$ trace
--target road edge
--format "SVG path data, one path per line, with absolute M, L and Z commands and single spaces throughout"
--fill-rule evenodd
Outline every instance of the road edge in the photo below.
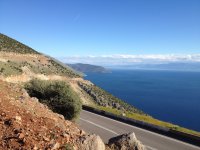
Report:
M 119 116 L 112 113 L 97 109 L 89 106 L 83 105 L 82 108 L 84 110 L 95 113 L 96 114 L 104 116 L 121 122 L 126 123 L 130 125 L 132 125 L 146 130 L 154 132 L 165 136 L 173 138 L 187 143 L 195 145 L 200 147 L 200 137 L 177 131 L 164 127 L 159 126 L 148 123 L 141 121 L 129 118 L 123 116 Z

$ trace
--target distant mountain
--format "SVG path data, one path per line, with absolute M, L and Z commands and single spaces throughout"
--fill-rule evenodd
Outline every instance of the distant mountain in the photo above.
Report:
M 153 70 L 166 70 L 183 71 L 200 71 L 200 62 L 172 62 L 174 63 L 170 63 L 156 64 L 138 64 L 132 65 L 116 66 L 112 67 L 112 68 L 129 69 L 136 69 Z
M 159 121 L 131 105 L 116 97 L 104 90 L 100 88 L 91 82 L 83 79 L 81 74 L 78 73 L 69 67 L 68 65 L 64 64 L 57 60 L 44 54 L 40 53 L 25 45 L 7 36 L 0 33 L 0 81 L 1 105 L 4 107 L 0 107 L 0 111 L 4 112 L 8 110 L 7 106 L 11 106 L 8 102 L 18 102 L 15 104 L 22 104 L 21 101 L 28 106 L 29 106 L 28 100 L 30 100 L 30 104 L 34 104 L 35 109 L 37 106 L 34 103 L 39 101 L 33 101 L 31 97 L 22 96 L 28 94 L 19 87 L 24 87 L 24 83 L 36 78 L 36 79 L 52 81 L 55 80 L 59 80 L 64 81 L 67 85 L 71 92 L 69 94 L 65 93 L 68 98 L 72 96 L 75 98 L 79 97 L 84 105 L 87 105 L 101 110 L 106 112 L 110 112 L 122 116 L 126 116 L 139 121 L 137 122 L 147 122 L 147 124 L 154 124 L 154 125 L 171 129 L 184 132 L 195 135 L 199 135 L 199 132 L 197 132 L 182 128 L 176 125 L 171 124 L 164 122 Z M 72 108 L 74 113 L 76 113 L 77 104 L 69 99 L 63 99 L 63 95 L 59 101 L 64 104 L 61 105 L 52 100 L 52 98 L 57 98 L 54 94 L 63 89 L 56 84 L 54 88 L 52 84 L 51 89 L 55 89 L 55 92 L 46 92 L 45 96 L 50 97 L 45 100 L 50 100 L 59 110 L 65 103 L 65 101 L 69 101 L 74 106 L 69 108 Z M 95 72 L 106 73 L 111 71 L 104 68 L 104 67 L 86 64 L 75 64 L 71 66 L 77 70 L 83 72 Z M 27 146 L 27 144 L 23 144 L 18 137 L 14 142 L 14 146 L 16 146 L 16 141 L 19 148 L 21 149 L 21 144 Z M 47 113 L 52 111 L 45 110 L 46 114 L 56 119 L 58 117 L 62 123 L 63 119 L 57 115 L 49 114 Z M 17 111 L 17 113 L 23 115 L 26 111 L 24 106 L 20 111 L 16 105 L 17 109 L 11 109 Z M 38 89 L 45 92 L 44 85 L 39 83 Z M 44 112 L 44 110 L 41 104 L 37 105 L 41 107 L 37 108 L 37 112 Z M 34 137 L 30 136 L 31 139 L 40 138 L 42 135 L 48 138 L 46 134 L 43 134 L 39 137 Z M 16 117 L 19 122 L 22 118 L 27 116 L 16 116 Z M 5 129 L 6 123 L 0 125 L 0 129 Z M 39 116 L 35 113 L 29 113 L 29 119 L 32 114 L 36 114 L 33 119 Z M 4 116 L 4 122 L 9 119 L 8 117 L 8 113 L 6 113 L 6 119 Z M 11 123 L 15 124 L 16 120 L 11 118 Z M 38 97 L 40 103 L 40 94 L 36 94 Z M 52 130 L 49 125 L 46 130 Z M 155 68 L 152 66 L 145 66 L 148 68 Z M 23 128 L 23 124 L 20 124 L 19 128 Z M 35 135 L 38 133 L 34 132 L 30 135 Z M 7 148 L 2 148 L 0 143 L 0 149 L 5 149 Z M 11 147 L 13 146 L 11 145 L 2 144 Z M 26 147 L 22 147 L 24 149 L 31 149 Z M 65 140 L 60 138 L 59 138 L 59 141 Z M 75 139 L 75 136 L 70 139 Z M 31 111 L 33 110 L 30 105 Z M 13 82 L 11 84 L 7 82 Z M 33 86 L 33 89 L 37 86 Z M 118 88 L 122 88 L 120 85 Z M 6 140 L 4 143 L 8 143 Z M 59 132 L 61 130 L 58 128 Z M 13 134 L 13 129 L 11 130 Z M 45 119 L 43 122 L 45 123 Z
M 79 72 L 85 73 L 89 72 L 104 73 L 110 73 L 111 71 L 101 66 L 99 66 L 88 64 L 77 63 L 75 64 L 66 64 L 75 70 Z
M 200 63 L 191 62 L 189 63 L 184 62 L 180 62 L 178 63 L 172 63 L 164 64 L 160 64 L 148 66 L 146 67 L 154 69 L 171 70 L 188 71 L 200 71 Z

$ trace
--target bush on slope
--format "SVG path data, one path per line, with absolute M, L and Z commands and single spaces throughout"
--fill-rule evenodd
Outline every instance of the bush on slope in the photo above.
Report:
M 73 91 L 68 84 L 62 81 L 46 81 L 35 79 L 34 79 L 25 85 L 25 88 L 31 97 L 37 97 L 41 103 L 44 103 L 51 109 L 55 112 L 59 113 L 65 116 L 66 119 L 71 119 L 69 120 L 75 119 L 77 118 L 80 112 L 82 107 L 81 102 L 78 96 Z

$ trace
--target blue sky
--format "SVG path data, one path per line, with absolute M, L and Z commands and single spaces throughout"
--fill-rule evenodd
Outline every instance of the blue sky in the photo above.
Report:
M 26 44 L 39 51 L 55 57 L 84 56 L 95 55 L 95 56 L 123 54 L 128 55 L 173 54 L 193 54 L 200 53 L 200 0 L 0 0 L 0 32 L 16 39 Z

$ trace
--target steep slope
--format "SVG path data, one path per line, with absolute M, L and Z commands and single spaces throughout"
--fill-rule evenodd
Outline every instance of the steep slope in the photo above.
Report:
M 60 148 L 60 149 L 68 147 L 73 147 L 78 150 L 80 146 L 80 138 L 86 134 L 81 130 L 73 123 L 64 119 L 64 117 L 58 114 L 54 113 L 50 110 L 44 105 L 38 102 L 37 98 L 30 98 L 25 90 L 21 89 L 19 86 L 12 84 L 7 83 L 0 80 L 0 141 L 0 149 L 35 149 L 56 149 Z
M 44 80 L 64 80 L 70 84 L 74 90 L 74 92 L 78 93 L 82 100 L 84 104 L 92 106 L 104 106 L 112 108 L 117 108 L 123 112 L 124 110 L 128 111 L 132 111 L 135 113 L 143 113 L 132 106 L 127 104 L 101 89 L 80 78 L 82 76 L 76 72 L 68 66 L 51 57 L 41 54 L 29 47 L 17 41 L 2 34 L 0 34 L 0 75 L 0 79 L 10 82 L 17 83 L 22 82 L 26 82 L 34 78 L 38 78 Z M 75 68 L 76 70 L 77 68 L 90 71 L 101 71 L 105 72 L 107 70 L 102 67 L 90 65 L 81 64 L 77 64 Z M 72 78 L 79 78 L 76 80 L 72 80 Z M 90 92 L 88 92 L 88 87 Z
M 41 54 L 29 47 L 21 43 L 2 34 L 0 34 L 0 149 L 53 149 L 82 149 L 87 150 L 91 149 L 104 150 L 105 146 L 100 137 L 95 135 L 88 135 L 75 124 L 67 120 L 61 115 L 54 113 L 45 105 L 40 103 L 38 99 L 29 97 L 29 96 L 23 88 L 24 83 L 36 78 L 43 80 L 61 80 L 68 83 L 72 88 L 71 93 L 76 92 L 84 103 L 85 104 L 96 107 L 98 105 L 92 96 L 80 87 L 79 83 L 82 83 L 91 85 L 92 83 L 81 78 L 81 75 L 76 72 L 68 66 L 48 56 Z M 70 99 L 65 99 L 66 101 Z
M 12 83 L 8 83 L 0 80 L 0 149 L 4 150 L 11 149 L 18 149 L 25 150 L 29 149 L 38 150 L 44 149 L 53 150 L 102 150 L 113 150 L 117 147 L 124 146 L 124 143 L 118 144 L 118 141 L 114 142 L 110 145 L 105 145 L 99 136 L 93 134 L 91 135 L 86 133 L 78 127 L 75 123 L 65 120 L 64 116 L 55 113 L 48 109 L 46 105 L 39 103 L 38 99 L 29 97 L 26 91 L 18 85 Z M 144 150 L 144 147 L 135 137 L 131 143 L 135 142 L 134 149 L 140 150 Z M 127 149 L 133 145 L 127 145 L 127 143 L 132 141 L 129 139 L 125 141 Z
M 104 90 L 93 84 L 88 84 L 88 82 L 78 82 L 78 84 L 80 87 L 82 89 L 89 95 L 91 96 L 93 100 L 96 104 L 97 106 L 101 106 L 110 109 L 108 108 L 119 110 L 117 111 L 121 111 L 121 115 L 122 114 L 126 111 L 139 114 L 146 115 L 140 110 L 126 103 L 120 99 L 107 92 Z
M 48 56 L 41 54 L 21 43 L 4 35 L 0 34 L 0 139 L 1 137 L 0 145 L 0 149 L 14 149 L 17 147 L 30 146 L 23 149 L 38 149 L 38 144 L 42 149 L 52 147 L 62 147 L 65 142 L 67 147 L 72 145 L 76 148 L 82 144 L 87 140 L 86 134 L 82 139 L 83 131 L 79 129 L 75 124 L 65 121 L 63 117 L 50 111 L 46 106 L 39 103 L 36 98 L 31 98 L 21 89 L 17 86 L 23 87 L 23 82 L 27 82 L 34 78 L 37 78 L 43 80 L 61 80 L 68 83 L 71 87 L 73 91 L 77 93 L 84 104 L 113 113 L 117 115 L 121 115 L 143 121 L 177 130 L 196 135 L 200 135 L 197 132 L 182 128 L 175 125 L 160 121 L 155 119 L 132 106 L 117 98 L 92 83 L 81 78 L 81 75 L 76 72 L 68 66 Z M 90 139 L 100 140 L 94 136 L 89 136 Z M 31 145 L 31 143 L 36 143 L 35 145 Z M 54 140 L 58 138 L 58 142 Z M 43 133 L 40 129 L 44 130 Z M 16 84 L 10 84 L 12 83 L 18 83 Z M 63 130 L 66 134 L 63 134 Z
M 63 64 L 58 61 L 56 61 L 50 57 L 46 56 L 19 42 L 2 34 L 0 34 L 0 75 L 4 76 L 19 75 L 24 74 L 25 70 L 30 73 L 40 74 L 49 75 L 58 75 L 70 77 L 80 77 L 80 74 L 77 73 L 72 69 L 68 66 Z
M 7 36 L 0 33 L 0 51 L 9 52 L 11 52 L 23 54 L 41 54 L 31 48 L 11 38 Z

